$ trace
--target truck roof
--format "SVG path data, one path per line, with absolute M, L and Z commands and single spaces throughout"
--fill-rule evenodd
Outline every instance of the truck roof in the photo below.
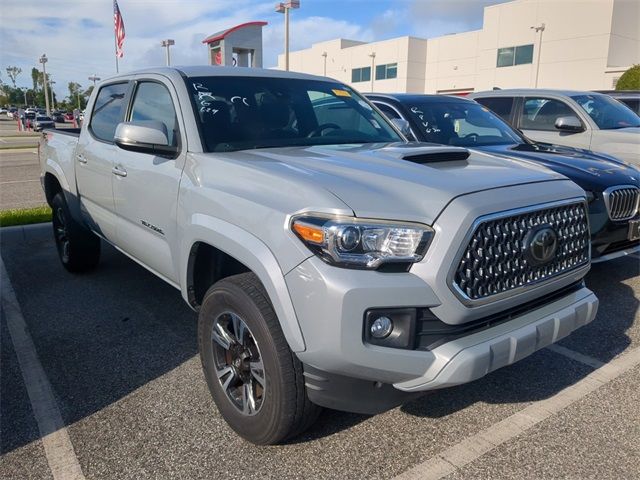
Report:
M 302 73 L 270 69 L 239 67 L 213 66 L 207 65 L 195 65 L 193 66 L 154 67 L 136 70 L 123 73 L 110 77 L 105 80 L 111 80 L 117 78 L 128 78 L 134 75 L 143 74 L 163 74 L 169 77 L 173 76 L 177 74 L 188 77 L 221 76 L 287 78 L 327 81 L 332 80 L 325 77 L 306 74 Z

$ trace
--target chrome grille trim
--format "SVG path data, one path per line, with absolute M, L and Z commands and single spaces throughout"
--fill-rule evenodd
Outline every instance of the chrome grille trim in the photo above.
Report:
M 585 275 L 590 266 L 591 249 L 588 210 L 586 202 L 582 197 L 548 203 L 486 215 L 476 219 L 460 247 L 447 278 L 448 285 L 452 292 L 467 306 L 479 306 L 513 296 L 546 284 L 551 280 L 557 280 L 572 275 Z M 475 261 L 479 255 L 473 255 L 471 250 L 477 247 L 479 229 L 483 226 L 515 221 L 528 220 L 527 228 L 507 233 L 514 236 L 509 244 L 512 248 L 511 255 L 498 262 L 496 258 L 496 249 L 506 246 L 506 242 L 495 243 L 492 260 L 484 259 L 482 265 L 484 282 L 490 273 L 500 280 L 516 280 L 509 288 L 487 288 L 488 293 L 480 295 L 476 294 L 469 295 L 465 285 L 461 285 L 461 272 L 466 270 L 464 261 L 472 257 Z M 554 261 L 538 267 L 530 266 L 524 257 L 523 239 L 532 227 L 545 224 L 551 224 L 559 235 L 558 253 Z M 523 271 L 524 277 L 514 278 L 516 268 Z M 485 244 L 486 250 L 490 252 L 493 245 Z M 476 265 L 475 275 L 480 266 Z M 510 269 L 505 269 L 505 262 Z
M 610 187 L 603 192 L 604 200 L 607 210 L 610 220 L 619 221 L 627 220 L 634 217 L 638 211 L 640 203 L 640 189 L 633 185 L 619 185 Z

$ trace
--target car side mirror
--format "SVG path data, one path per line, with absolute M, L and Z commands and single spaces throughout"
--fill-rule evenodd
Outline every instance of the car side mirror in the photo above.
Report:
M 390 120 L 394 125 L 405 137 L 409 137 L 411 134 L 411 130 L 409 122 L 407 120 L 398 118 L 394 118 Z
M 178 147 L 169 144 L 166 127 L 163 123 L 155 121 L 135 121 L 133 122 L 122 122 L 118 124 L 115 132 L 114 141 L 117 146 L 125 150 L 133 151 L 158 155 L 169 155 L 177 153 Z
M 584 127 L 578 118 L 574 116 L 564 116 L 562 117 L 558 117 L 555 122 L 555 128 L 559 130 L 570 132 L 580 132 L 584 131 Z

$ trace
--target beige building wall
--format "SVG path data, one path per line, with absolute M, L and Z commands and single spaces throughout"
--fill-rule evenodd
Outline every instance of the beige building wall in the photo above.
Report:
M 308 49 L 290 53 L 291 70 L 324 75 L 324 51 L 327 63 L 326 75 L 351 85 L 351 69 L 371 65 L 371 54 L 375 52 L 375 64 L 398 63 L 398 75 L 396 79 L 352 83 L 360 91 L 428 93 L 460 93 L 498 88 L 536 87 L 591 90 L 613 88 L 616 80 L 627 67 L 640 62 L 640 0 L 516 0 L 511 2 L 489 6 L 484 9 L 483 29 L 428 39 L 405 37 L 371 43 L 337 40 L 315 44 Z M 532 63 L 497 68 L 498 49 L 533 44 Z M 540 46 L 540 34 L 531 28 L 545 23 Z M 281 55 L 278 62 L 280 69 L 285 62 Z

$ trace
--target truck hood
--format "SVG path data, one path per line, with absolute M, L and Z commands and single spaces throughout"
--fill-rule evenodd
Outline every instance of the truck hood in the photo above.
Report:
M 581 149 L 542 143 L 534 143 L 532 144 L 521 144 L 486 146 L 478 147 L 478 150 L 497 155 L 536 162 L 564 175 L 586 190 L 595 191 L 602 191 L 612 186 L 619 185 L 640 185 L 640 172 L 626 164 L 610 156 Z
M 414 144 L 380 144 L 269 148 L 236 152 L 203 154 L 262 172 L 265 183 L 283 180 L 283 185 L 297 185 L 301 189 L 323 188 L 342 200 L 359 217 L 413 221 L 431 224 L 448 203 L 454 198 L 468 193 L 527 183 L 566 180 L 563 176 L 540 166 L 515 160 L 500 158 L 480 152 L 472 152 L 468 159 L 449 159 L 455 157 L 465 156 L 466 150 L 459 148 Z M 219 176 L 221 166 L 215 167 L 215 174 Z M 282 192 L 287 196 L 293 192 Z

